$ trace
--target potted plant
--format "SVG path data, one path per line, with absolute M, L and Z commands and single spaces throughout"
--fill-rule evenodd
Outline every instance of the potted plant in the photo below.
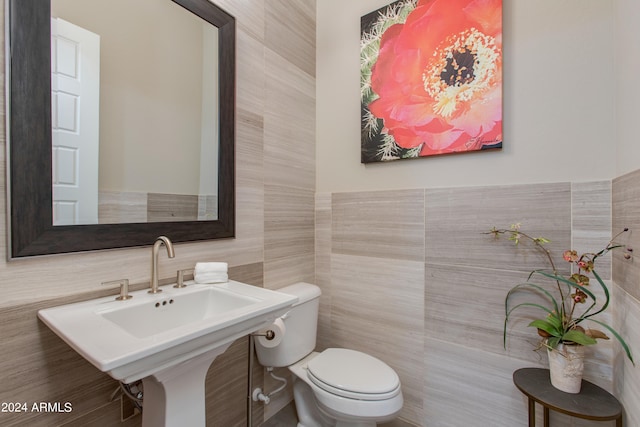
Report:
M 533 307 L 542 311 L 545 316 L 532 321 L 528 326 L 536 328 L 539 335 L 543 338 L 542 343 L 548 350 L 552 384 L 558 389 L 572 393 L 579 393 L 582 380 L 584 346 L 596 344 L 598 339 L 610 339 L 603 329 L 616 338 L 621 345 L 630 361 L 634 363 L 629 347 L 620 334 L 610 326 L 593 317 L 607 310 L 610 300 L 609 290 L 595 268 L 597 259 L 611 251 L 620 248 L 625 248 L 625 258 L 630 259 L 631 249 L 613 241 L 629 229 L 625 229 L 617 235 L 600 252 L 579 254 L 573 250 L 566 250 L 563 254 L 563 259 L 571 264 L 572 272 L 565 276 L 559 273 L 550 252 L 544 245 L 551 241 L 543 237 L 533 237 L 521 230 L 519 224 L 514 224 L 508 229 L 493 228 L 488 232 L 497 238 L 504 235 L 517 246 L 525 240 L 543 254 L 548 261 L 550 269 L 538 269 L 531 272 L 526 281 L 511 288 L 505 297 L 505 317 L 503 335 L 503 344 L 506 348 L 507 325 L 513 312 L 521 307 Z M 537 302 L 519 302 L 514 305 L 512 299 L 521 292 L 532 292 L 541 296 L 548 302 L 547 306 Z M 590 284 L 595 282 L 602 288 L 605 301 L 599 304 Z M 588 321 L 594 323 L 602 329 L 587 328 Z M 544 277 L 552 281 L 537 282 Z M 547 289 L 549 282 L 553 284 L 551 289 Z

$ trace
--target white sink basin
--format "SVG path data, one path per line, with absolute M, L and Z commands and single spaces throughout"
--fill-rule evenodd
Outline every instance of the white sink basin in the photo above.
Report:
M 160 301 L 149 301 L 124 307 L 113 303 L 110 308 L 99 309 L 96 313 L 106 319 L 120 327 L 126 333 L 138 338 L 143 338 L 168 332 L 173 329 L 193 324 L 206 319 L 221 318 L 228 315 L 237 310 L 249 307 L 263 301 L 253 296 L 248 296 L 230 292 L 219 286 L 213 287 L 209 286 L 204 288 L 192 289 L 188 292 L 182 293 L 174 292 L 175 296 L 164 294 L 160 296 Z
M 163 293 L 149 294 L 146 289 L 131 293 L 132 299 L 124 301 L 116 301 L 113 296 L 41 310 L 37 316 L 69 345 L 100 370 L 125 383 L 136 381 L 213 349 L 230 345 L 234 340 L 267 326 L 284 313 L 297 301 L 297 297 L 233 281 L 220 284 L 197 284 L 186 281 L 187 287 L 178 289 L 170 285 L 161 287 Z

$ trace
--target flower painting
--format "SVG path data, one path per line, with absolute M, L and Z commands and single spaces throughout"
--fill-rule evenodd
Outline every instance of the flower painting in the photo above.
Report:
M 401 0 L 361 17 L 361 160 L 365 163 L 501 148 L 502 142 L 502 0 Z

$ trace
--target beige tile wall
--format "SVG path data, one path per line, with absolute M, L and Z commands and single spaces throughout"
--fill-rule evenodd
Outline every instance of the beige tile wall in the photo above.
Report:
M 330 346 L 331 332 L 331 305 L 332 298 L 331 275 L 331 229 L 332 223 L 331 194 L 325 193 L 316 193 L 316 200 L 315 225 L 315 255 L 316 273 L 315 282 L 321 289 L 322 294 L 320 307 L 317 340 L 317 346 L 318 350 L 323 350 Z
M 173 277 L 176 269 L 192 267 L 196 261 L 227 261 L 232 267 L 252 271 L 241 276 L 250 282 L 274 288 L 300 280 L 314 281 L 315 104 L 315 0 L 214 0 L 235 17 L 237 26 L 236 140 L 236 239 L 176 244 L 176 258 L 169 263 L 163 258 L 160 263 L 160 278 Z M 0 341 L 2 345 L 0 356 L 0 402 L 18 399 L 52 401 L 73 399 L 73 414 L 23 416 L 0 413 L 0 425 L 93 425 L 104 427 L 119 425 L 119 406 L 107 401 L 116 383 L 85 362 L 36 321 L 35 312 L 40 307 L 94 296 L 103 281 L 126 277 L 133 283 L 148 282 L 149 248 L 134 248 L 123 250 L 55 256 L 6 263 L 4 249 L 0 249 L 0 282 L 4 295 L 0 303 Z M 247 345 L 245 340 L 236 344 L 220 358 L 209 373 L 207 385 L 209 426 L 245 426 L 246 382 Z M 0 138 L 0 187 L 4 187 L 4 131 Z M 255 425 L 263 420 L 263 405 L 255 405 Z M 0 223 L 5 224 L 5 197 L 0 195 Z M 4 124 L 4 91 L 0 100 L 0 129 Z M 0 28 L 4 29 L 4 0 L 0 0 Z M 261 369 L 255 385 L 263 384 Z M 3 241 L 7 232 L 1 227 L 0 237 Z M 140 425 L 138 417 L 127 425 Z
M 334 193 L 332 200 L 331 291 L 331 345 L 364 351 L 383 360 L 397 371 L 403 384 L 405 396 L 404 416 L 410 420 L 420 419 L 422 412 L 423 345 L 424 257 L 424 190 L 406 190 L 395 192 Z
M 264 78 L 266 83 L 264 87 L 266 107 L 264 113 L 264 157 L 265 219 L 264 226 L 265 244 L 264 248 L 265 286 L 274 289 L 299 281 L 313 282 L 315 278 L 314 218 L 315 214 L 315 0 L 292 1 L 288 0 L 270 0 L 265 3 L 264 52 L 265 67 Z M 265 417 L 269 418 L 290 402 L 293 396 L 290 389 L 274 396 L 265 410 Z M 265 374 L 265 390 L 272 390 L 280 385 Z M 291 379 L 286 369 L 280 369 L 275 374 Z
M 640 276 L 640 255 L 636 252 L 640 252 L 640 170 L 619 177 L 613 181 L 613 230 L 619 230 L 627 227 L 630 229 L 629 238 L 629 246 L 635 250 L 634 253 L 634 262 L 623 262 L 623 255 L 620 251 L 614 254 L 614 258 L 617 262 L 614 263 L 613 278 L 624 290 L 635 298 L 640 300 L 640 282 L 638 279 Z
M 492 236 L 484 233 L 493 227 L 506 228 L 517 221 L 534 237 L 543 236 L 553 240 L 547 245 L 558 268 L 568 271 L 561 252 L 573 246 L 578 251 L 599 250 L 611 239 L 612 182 L 598 182 L 513 185 L 392 191 L 375 191 L 316 195 L 316 255 L 318 282 L 323 290 L 320 326 L 323 346 L 344 346 L 367 352 L 381 358 L 397 370 L 402 380 L 405 403 L 401 417 L 417 425 L 429 427 L 487 426 L 509 427 L 526 425 L 526 402 L 511 382 L 512 371 L 523 366 L 546 366 L 546 354 L 534 351 L 538 343 L 537 335 L 527 326 L 533 314 L 524 310 L 510 322 L 507 349 L 503 348 L 504 297 L 510 288 L 526 279 L 530 270 L 546 267 L 546 259 L 522 244 L 516 247 L 506 239 L 495 241 Z M 619 350 L 615 343 L 602 343 L 592 349 L 585 377 L 608 389 L 612 390 L 614 359 Z M 554 426 L 591 426 L 589 422 L 575 422 L 563 415 L 553 415 Z M 599 272 L 610 285 L 611 261 L 610 257 L 598 261 Z M 608 312 L 601 321 L 617 322 Z M 636 386 L 625 385 L 631 394 Z
M 614 379 L 615 389 L 625 408 L 625 421 L 627 426 L 640 425 L 640 369 L 639 365 L 640 357 L 640 334 L 637 329 L 640 324 L 640 259 L 638 253 L 640 249 L 640 169 L 613 180 L 612 189 L 613 198 L 612 209 L 612 221 L 614 231 L 627 227 L 630 229 L 628 245 L 633 249 L 631 260 L 625 260 L 620 252 L 616 252 L 613 257 L 613 281 L 620 286 L 615 288 L 615 299 L 618 303 L 615 307 L 615 324 L 630 346 L 636 361 L 635 367 L 621 355 L 617 355 L 616 359 Z
M 103 224 L 132 223 L 139 222 L 161 222 L 211 220 L 217 218 L 217 197 L 212 195 L 190 195 L 155 193 L 147 193 L 100 191 L 98 205 L 98 223 Z

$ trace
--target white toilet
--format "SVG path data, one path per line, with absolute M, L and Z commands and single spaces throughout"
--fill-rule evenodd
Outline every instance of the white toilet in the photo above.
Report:
M 277 290 L 298 297 L 299 301 L 290 311 L 281 318 L 285 326 L 285 332 L 281 341 L 275 348 L 256 340 L 256 352 L 260 364 L 266 367 L 287 367 L 295 375 L 294 390 L 294 398 L 299 420 L 298 427 L 372 427 L 396 418 L 402 407 L 403 401 L 399 378 L 395 371 L 383 362 L 367 354 L 349 349 L 331 348 L 319 353 L 315 351 L 320 288 L 309 283 L 297 283 Z

